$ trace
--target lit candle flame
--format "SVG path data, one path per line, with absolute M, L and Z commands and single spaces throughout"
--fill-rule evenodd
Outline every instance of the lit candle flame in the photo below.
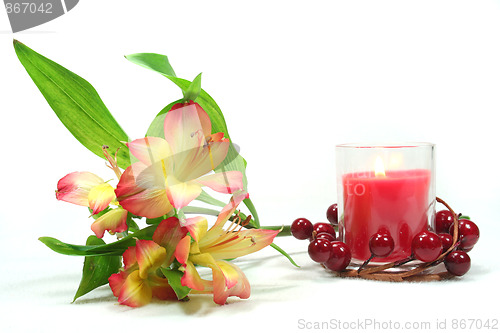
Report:
M 375 161 L 375 176 L 384 176 L 386 175 L 385 172 L 384 164 L 382 158 L 379 156 L 378 156 Z

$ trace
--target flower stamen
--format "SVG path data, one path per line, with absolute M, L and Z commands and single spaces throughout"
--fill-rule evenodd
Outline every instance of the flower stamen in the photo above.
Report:
M 215 168 L 212 153 L 211 148 L 211 144 L 216 141 L 214 141 L 212 136 L 210 135 L 206 137 L 205 136 L 205 141 L 204 148 L 207 148 L 209 153 L 210 163 L 211 161 L 211 167 L 213 171 Z
M 115 155 L 114 157 L 111 156 L 107 150 L 108 148 L 109 150 L 109 146 L 105 145 L 102 146 L 103 153 L 106 159 L 109 163 L 109 165 L 106 164 L 106 166 L 113 170 L 116 176 L 117 176 L 119 180 L 122 174 L 122 173 L 117 164 L 117 155 L 119 148 L 116 150 Z

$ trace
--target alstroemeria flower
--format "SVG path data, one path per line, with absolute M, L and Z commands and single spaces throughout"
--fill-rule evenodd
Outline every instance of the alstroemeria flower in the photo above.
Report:
M 116 198 L 113 187 L 107 183 L 100 177 L 90 172 L 73 172 L 60 179 L 57 185 L 56 196 L 57 199 L 79 205 L 89 207 L 92 211 L 92 215 L 97 214 L 108 207 L 111 202 Z
M 79 205 L 89 207 L 92 211 L 92 215 L 98 214 L 105 210 L 111 204 L 117 205 L 115 192 L 114 188 L 98 176 L 90 172 L 73 172 L 60 179 L 57 185 L 56 196 L 57 199 Z M 95 220 L 91 227 L 97 237 L 102 238 L 106 230 L 112 234 L 118 232 L 123 232 L 128 229 L 127 222 L 127 216 L 128 212 L 119 206 L 104 213 Z M 104 156 L 109 163 L 108 167 L 112 169 L 117 177 L 120 178 L 122 174 L 117 164 L 117 160 L 116 153 L 114 157 L 109 154 L 107 150 L 109 147 L 104 145 L 102 148 Z
M 163 264 L 166 258 L 166 250 L 154 242 L 147 240 L 137 240 L 136 245 L 127 249 L 123 254 L 123 258 L 124 266 L 120 272 L 109 276 L 109 283 L 113 293 L 117 297 L 119 303 L 133 307 L 137 307 L 145 305 L 149 303 L 153 297 L 164 300 L 176 300 L 177 298 L 173 290 L 168 283 L 166 278 L 160 277 L 156 274 L 156 270 Z
M 115 192 L 120 203 L 125 209 L 136 215 L 154 218 L 167 214 L 174 207 L 178 209 L 186 206 L 200 194 L 202 186 L 207 186 L 220 193 L 232 193 L 243 189 L 242 172 L 230 171 L 206 175 L 212 170 L 216 168 L 226 157 L 230 144 L 229 140 L 223 137 L 223 133 L 211 134 L 211 122 L 205 111 L 196 103 L 191 102 L 184 104 L 176 104 L 166 115 L 164 125 L 165 138 L 147 137 L 127 143 L 131 153 L 140 161 L 128 167 L 122 176 Z
M 184 273 L 180 283 L 202 293 L 213 293 L 214 303 L 224 305 L 228 297 L 235 296 L 246 300 L 250 295 L 250 285 L 244 273 L 234 264 L 225 260 L 243 256 L 257 251 L 271 244 L 279 231 L 255 229 L 241 230 L 240 222 L 229 222 L 228 228 L 223 228 L 241 201 L 247 197 L 247 193 L 239 193 L 231 199 L 230 203 L 223 208 L 215 224 L 209 230 L 206 219 L 199 219 L 196 224 L 188 223 L 190 235 L 186 235 L 178 242 L 175 252 L 175 257 L 182 265 Z M 209 267 L 212 271 L 212 281 L 202 279 L 196 269 L 195 265 Z

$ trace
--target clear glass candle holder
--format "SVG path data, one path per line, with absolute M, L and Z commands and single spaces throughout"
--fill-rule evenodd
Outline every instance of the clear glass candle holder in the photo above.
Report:
M 395 245 L 391 254 L 385 257 L 374 257 L 371 261 L 371 265 L 382 264 L 402 260 L 411 256 L 411 245 L 413 237 L 420 232 L 427 229 L 434 230 L 435 208 L 435 145 L 430 143 L 409 143 L 405 144 L 383 144 L 379 145 L 361 144 L 342 144 L 336 146 L 336 166 L 340 239 L 348 245 L 352 254 L 352 264 L 359 265 L 370 257 L 369 240 L 377 232 L 387 233 L 393 238 Z

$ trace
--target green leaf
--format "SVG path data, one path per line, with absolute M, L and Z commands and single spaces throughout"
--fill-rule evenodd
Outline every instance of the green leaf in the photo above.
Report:
M 181 283 L 181 279 L 183 275 L 183 273 L 177 270 L 168 269 L 164 268 L 161 268 L 161 270 L 164 275 L 167 279 L 170 285 L 176 294 L 177 298 L 180 300 L 184 298 L 188 295 L 191 290 L 191 288 L 182 285 Z
M 136 232 L 140 230 L 139 226 L 137 224 L 133 219 L 133 215 L 129 212 L 127 215 L 127 220 L 126 222 L 128 227 L 128 231 L 131 232 Z
M 295 263 L 295 262 L 287 252 L 282 249 L 277 245 L 275 243 L 271 243 L 273 244 L 269 245 L 275 249 L 289 260 L 291 264 L 299 268 L 301 267 Z
M 201 91 L 201 77 L 202 73 L 200 73 L 191 83 L 185 91 L 183 91 L 184 97 L 184 102 L 192 101 L 196 101 Z
M 119 149 L 117 154 L 118 164 L 122 169 L 130 165 L 129 150 L 121 141 L 128 141 L 128 137 L 110 113 L 91 84 L 79 76 L 31 49 L 14 39 L 15 51 L 20 61 L 56 115 L 77 140 L 88 149 L 103 159 L 102 146 L 106 145 L 110 147 L 110 151 L 114 152 Z
M 244 199 L 243 202 L 247 207 L 250 211 L 253 218 L 253 225 L 257 228 L 261 227 L 260 226 L 260 223 L 258 215 L 255 207 L 252 202 L 250 198 L 246 198 L 248 199 Z
M 50 237 L 40 237 L 39 240 L 55 252 L 66 255 L 83 256 L 96 256 L 121 255 L 129 247 L 135 245 L 136 239 L 142 239 L 151 240 L 154 232 L 158 226 L 154 225 L 145 228 L 139 231 L 129 235 L 115 242 L 103 245 L 86 245 L 84 246 L 65 243 L 54 238 Z
M 100 217 L 110 211 L 111 211 L 111 208 L 109 207 L 106 208 L 102 211 L 97 214 L 92 215 L 93 211 L 89 206 L 88 208 L 89 212 L 94 220 L 98 219 Z
M 151 225 L 156 225 L 158 224 L 165 219 L 167 218 L 164 216 L 160 216 L 162 217 L 154 218 L 150 218 L 152 219 L 148 218 L 146 220 L 146 224 Z
M 146 68 L 171 76 L 176 77 L 176 75 L 168 60 L 167 56 L 159 54 L 151 53 L 136 53 L 138 54 L 133 54 L 125 56 L 126 59 L 134 63 Z
M 78 298 L 99 287 L 108 283 L 108 279 L 112 274 L 117 273 L 121 265 L 121 256 L 101 256 L 99 257 L 86 257 L 84 261 L 82 277 L 79 287 L 74 297 L 73 302 Z M 95 246 L 103 245 L 106 243 L 101 239 L 100 239 L 93 235 L 88 237 L 86 245 Z

